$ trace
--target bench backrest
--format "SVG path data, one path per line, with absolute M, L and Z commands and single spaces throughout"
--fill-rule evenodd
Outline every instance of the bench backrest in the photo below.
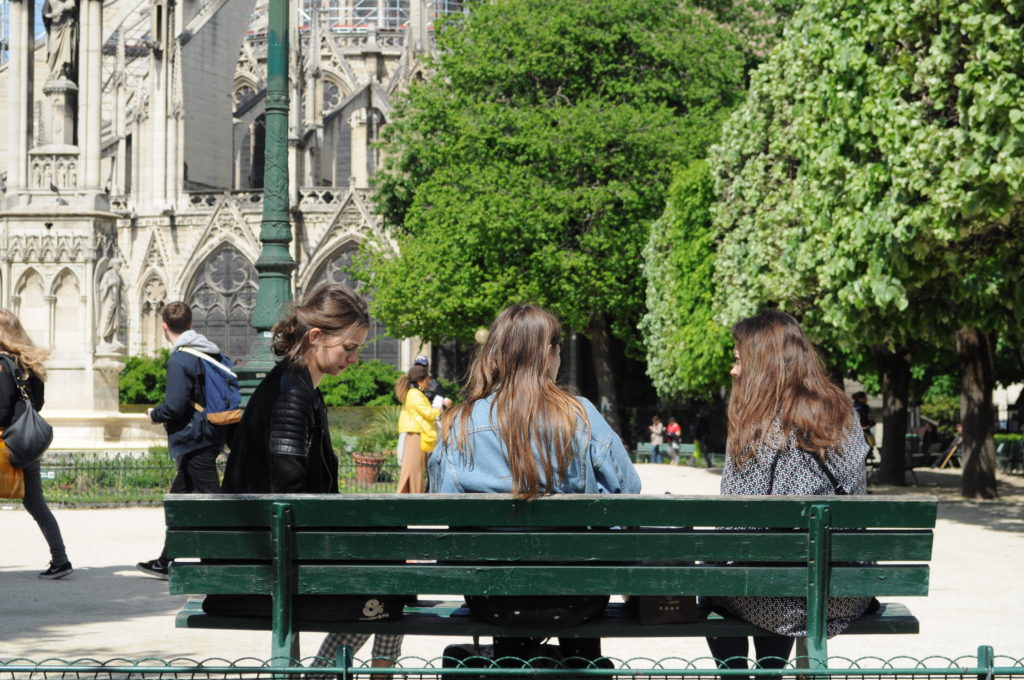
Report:
M 501 495 L 394 495 L 354 495 L 230 496 L 167 495 L 165 504 L 172 593 L 271 594 L 274 656 L 298 655 L 291 603 L 295 594 L 351 594 L 558 595 L 573 594 L 806 596 L 808 655 L 816 659 L 826 659 L 826 619 L 828 596 L 927 595 L 936 501 L 935 497 L 557 496 L 525 501 Z
M 523 501 L 500 495 L 283 495 L 279 496 L 167 495 L 165 502 L 168 554 L 175 559 L 231 560 L 228 564 L 177 562 L 171 574 L 172 593 L 274 593 L 274 579 L 287 578 L 293 593 L 541 595 L 548 594 L 676 594 L 805 596 L 926 595 L 928 574 L 937 504 L 933 497 L 559 496 Z M 405 560 L 437 561 L 406 565 Z

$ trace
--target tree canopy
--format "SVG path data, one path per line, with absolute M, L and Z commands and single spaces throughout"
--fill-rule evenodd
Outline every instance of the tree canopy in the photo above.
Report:
M 744 56 L 739 40 L 706 11 L 676 0 L 593 0 L 556 4 L 543 0 L 506 0 L 473 4 L 469 12 L 445 24 L 439 35 L 434 77 L 412 87 L 385 130 L 382 148 L 388 158 L 377 180 L 377 200 L 398 244 L 398 256 L 383 248 L 371 252 L 366 273 L 374 295 L 373 312 L 395 334 L 420 336 L 433 341 L 455 338 L 467 340 L 505 304 L 527 300 L 547 306 L 573 328 L 594 336 L 606 328 L 637 348 L 636 325 L 645 305 L 641 255 L 651 221 L 660 214 L 673 169 L 703 156 L 716 136 L 725 112 L 737 102 L 741 92 Z
M 770 300 L 801 317 L 815 338 L 840 346 L 902 351 L 906 365 L 915 342 L 951 346 L 955 331 L 969 332 L 972 346 L 983 346 L 986 335 L 1019 323 L 1024 288 L 1018 266 L 1022 254 L 1019 240 L 1024 176 L 1024 61 L 1019 42 L 1024 17 L 1018 5 L 979 0 L 841 4 L 812 0 L 793 17 L 785 36 L 753 76 L 749 96 L 730 119 L 711 157 L 717 200 L 712 211 L 717 239 L 716 300 L 722 322 L 734 320 Z M 892 468 L 902 473 L 902 452 L 891 443 Z

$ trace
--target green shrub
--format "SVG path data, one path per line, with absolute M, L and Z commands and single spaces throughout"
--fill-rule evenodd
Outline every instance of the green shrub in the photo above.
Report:
M 156 404 L 163 400 L 166 390 L 166 366 L 169 355 L 168 349 L 161 349 L 156 357 L 144 356 L 130 356 L 126 358 L 124 367 L 119 377 L 119 397 L 120 403 L 131 404 Z
M 959 387 L 956 375 L 942 374 L 933 378 L 924 393 L 921 405 L 921 415 L 937 423 L 939 435 L 943 438 L 948 438 L 952 436 L 956 425 L 959 421 L 960 413 L 960 404 Z
M 337 376 L 327 376 L 319 383 L 327 406 L 338 406 L 391 405 L 395 403 L 393 392 L 395 383 L 402 373 L 390 365 L 378 360 L 371 360 L 360 362 L 347 368 Z
M 378 452 L 393 451 L 397 448 L 398 430 L 398 424 L 401 407 L 393 405 L 377 409 L 373 419 L 367 429 L 359 438 L 357 444 L 357 450 L 361 452 Z

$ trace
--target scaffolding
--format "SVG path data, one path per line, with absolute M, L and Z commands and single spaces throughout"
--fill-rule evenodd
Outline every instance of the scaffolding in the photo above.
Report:
M 320 18 L 322 29 L 338 33 L 364 33 L 374 30 L 385 32 L 402 32 L 407 29 L 411 14 L 410 7 L 411 2 L 422 2 L 432 29 L 435 20 L 448 15 L 465 12 L 466 0 L 302 0 L 298 21 L 299 31 L 308 31 L 310 18 L 316 13 Z M 248 31 L 249 35 L 265 34 L 268 0 L 258 0 L 251 16 Z

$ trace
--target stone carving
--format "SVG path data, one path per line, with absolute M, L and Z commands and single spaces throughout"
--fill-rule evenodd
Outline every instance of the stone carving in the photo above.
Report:
M 77 6 L 75 0 L 45 0 L 42 10 L 42 18 L 46 30 L 47 62 L 49 69 L 49 80 L 67 79 L 74 82 L 77 74 L 76 56 L 78 45 L 78 25 Z
M 8 236 L 5 260 L 12 262 L 39 263 L 47 263 L 57 261 L 61 263 L 85 261 L 89 246 L 89 238 L 84 236 L 62 235 L 45 235 L 31 234 Z
M 111 259 L 108 267 L 100 280 L 97 297 L 98 307 L 97 334 L 101 341 L 97 351 L 105 353 L 121 351 L 123 347 L 118 338 L 120 328 L 123 282 L 118 270 L 121 264 L 120 257 Z

